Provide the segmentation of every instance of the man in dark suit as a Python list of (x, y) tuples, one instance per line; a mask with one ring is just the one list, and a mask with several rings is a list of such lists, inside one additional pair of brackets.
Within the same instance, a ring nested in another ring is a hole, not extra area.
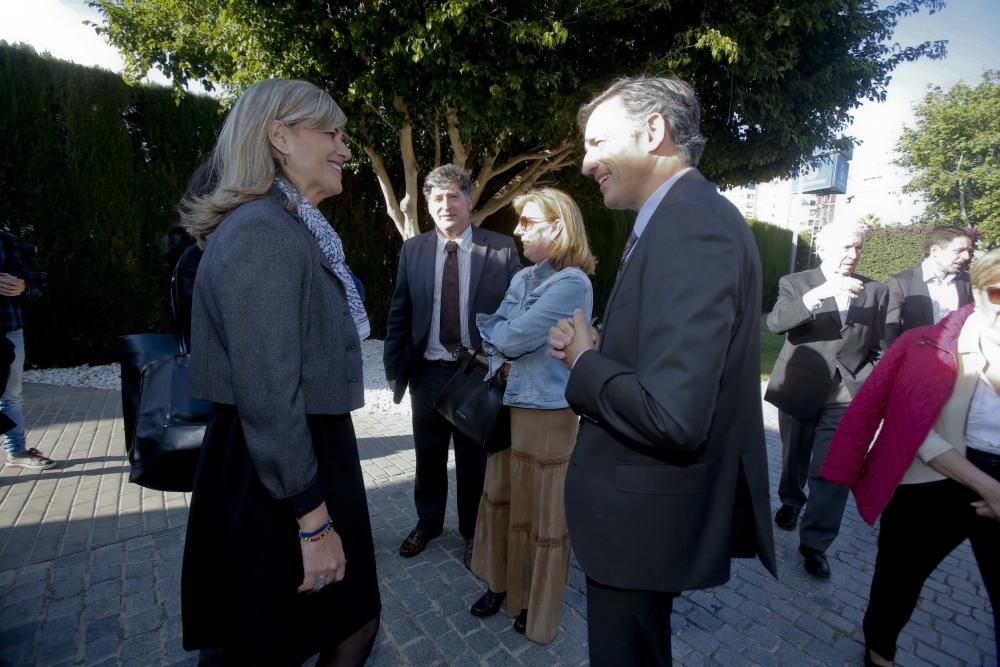
[(485, 473), (485, 453), (477, 443), (461, 434), (435, 410), (434, 401), (459, 366), (458, 353), (463, 348), (477, 348), (482, 341), (474, 322), (476, 313), (493, 313), (501, 303), (511, 278), (522, 266), (512, 238), (470, 225), (472, 183), (468, 172), (454, 165), (446, 165), (429, 172), (422, 188), (436, 228), (405, 241), (401, 250), (394, 293), (391, 300), (384, 351), (385, 372), (397, 404), (409, 386), (416, 458), (415, 502), (419, 522), (400, 546), (400, 556), (411, 557), (423, 551), (429, 541), (442, 532), (448, 491), (447, 468), (449, 441), (454, 441), (459, 529), (465, 541), (464, 564), (469, 567), (477, 514)]
[(759, 331), (761, 304), (761, 276), (758, 252), (743, 217), (695, 168), (706, 140), (699, 131), (700, 106), (691, 87), (676, 78), (623, 78), (580, 110), (579, 120), (584, 132), (585, 157), (581, 171), (599, 184), (606, 207), (639, 211), (605, 314), (600, 340), (578, 310), (572, 320), (562, 320), (550, 332), (551, 353), (572, 368), (565, 397), (582, 420), (566, 479), (566, 511), (573, 550), (587, 576), (589, 652), (592, 665), (670, 665), (670, 616), (674, 599), (681, 591), (716, 586), (728, 581), (732, 557), (758, 557), (773, 574), (775, 570), (768, 493), (766, 452), (760, 404)]
[(892, 276), (886, 282), (889, 293), (885, 332), (887, 346), (908, 329), (935, 324), (951, 311), (972, 302), (972, 296), (968, 268), (974, 248), (973, 240), (969, 230), (957, 227), (943, 226), (934, 228), (925, 235), (923, 244), (925, 259), (920, 265), (907, 269)]
[[(785, 276), (779, 281), (779, 297), (766, 322), (772, 332), (787, 337), (770, 376), (765, 398), (779, 409), (779, 429), (783, 445), (783, 459), (779, 495), (782, 505), (775, 516), (775, 524), (785, 530), (794, 529), (803, 505), (807, 508), (800, 529), (800, 549), (807, 572), (818, 578), (830, 578), (830, 569), (825, 553), (838, 534), (849, 488), (818, 477), (836, 426), (878, 358), (882, 339), (887, 297), (885, 285), (853, 273), (862, 249), (865, 228), (855, 224), (829, 225), (818, 231), (816, 241), (821, 267)], [(808, 479), (808, 503), (804, 491)]]

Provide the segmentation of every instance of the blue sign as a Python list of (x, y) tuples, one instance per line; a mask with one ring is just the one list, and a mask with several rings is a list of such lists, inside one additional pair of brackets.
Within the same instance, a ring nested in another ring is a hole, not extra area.
[(842, 194), (846, 193), (849, 165), (848, 159), (840, 153), (834, 153), (824, 157), (813, 167), (807, 169), (793, 179), (793, 192), (805, 194)]

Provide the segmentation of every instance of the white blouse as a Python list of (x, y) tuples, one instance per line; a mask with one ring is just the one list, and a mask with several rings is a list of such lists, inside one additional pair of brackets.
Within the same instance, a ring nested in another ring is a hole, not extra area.
[(1000, 395), (982, 371), (980, 371), (966, 421), (966, 446), (1000, 456)]

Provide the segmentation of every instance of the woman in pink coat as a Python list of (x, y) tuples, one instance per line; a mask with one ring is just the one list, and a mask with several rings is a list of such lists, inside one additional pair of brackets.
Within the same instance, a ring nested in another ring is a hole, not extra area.
[[(875, 368), (839, 424), (821, 474), (824, 478), (851, 486), (862, 517), (870, 524), (882, 513), (877, 558), (864, 623), (865, 665), (891, 665), (895, 655), (897, 638), (915, 608), (923, 584), (939, 563), (965, 539), (970, 539), (993, 609), (1000, 603), (1000, 248), (982, 257), (971, 270), (974, 303), (951, 313), (937, 325), (910, 330), (896, 341)], [(1000, 656), (1000, 628), (994, 613), (994, 627)]]

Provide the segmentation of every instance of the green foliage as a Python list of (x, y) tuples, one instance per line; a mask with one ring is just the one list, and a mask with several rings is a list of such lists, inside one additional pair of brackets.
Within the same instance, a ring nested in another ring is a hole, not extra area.
[(923, 218), (926, 223), (977, 227), (984, 249), (1000, 246), (1000, 69), (983, 73), (981, 84), (973, 88), (961, 81), (947, 91), (935, 86), (915, 108), (917, 120), (915, 127), (904, 129), (896, 147), (901, 156), (896, 163), (915, 172), (915, 177), (905, 186), (904, 191), (923, 193), (928, 205)]
[(793, 234), (792, 231), (751, 217), (747, 222), (753, 234), (760, 255), (762, 268), (762, 311), (769, 311), (773, 306), (777, 298), (779, 279), (788, 272)]
[(856, 268), (856, 273), (882, 282), (891, 275), (920, 263), (924, 259), (922, 247), (924, 235), (929, 227), (916, 225), (903, 227), (875, 227), (866, 236), (860, 260)]
[[(884, 99), (890, 74), (899, 63), (945, 53), (940, 41), (905, 48), (891, 43), (898, 20), (926, 8), (933, 12), (944, 6), (942, 0), (906, 0), (883, 7), (874, 0), (815, 0), (777, 4), (770, 0), (709, 0), (697, 3), (618, 0), (555, 0), (540, 3), (457, 0), (431, 4), (417, 0), (362, 0), (353, 4), (312, 1), (263, 3), (252, 0), (91, 0), (106, 18), (99, 31), (122, 52), (132, 76), (140, 76), (150, 67), (159, 67), (179, 87), (193, 81), (235, 93), (261, 78), (276, 76), (305, 78), (329, 90), (347, 109), (357, 136), (383, 156), (399, 151), (399, 129), (407, 116), (417, 125), (417, 160), (424, 167), (435, 163), (451, 109), (461, 121), (458, 130), (472, 153), (470, 162), (489, 161), (499, 147), (506, 157), (577, 137), (573, 116), (578, 105), (616, 76), (641, 72), (673, 72), (693, 83), (703, 105), (703, 130), (710, 140), (701, 164), (704, 172), (722, 186), (764, 181), (789, 174), (818, 146), (830, 145), (851, 120), (850, 111), (866, 99)], [(397, 154), (395, 180), (400, 180)]]
[(216, 101), (192, 95), (178, 103), (168, 87), (127, 87), (118, 76), (95, 68), (87, 68), (36, 55), (30, 47), (0, 44), (0, 99), (4, 100), (0, 130), (6, 141), (0, 159), (0, 226), (37, 245), (36, 268), (48, 272), (48, 284), (41, 299), (25, 303), (28, 362), (41, 365), (61, 365), (112, 358), (119, 334), (163, 329), (167, 326), (166, 291), (169, 269), (159, 255), (159, 241), (174, 218), (173, 209), (191, 173), (210, 148), (220, 118)]
[(785, 337), (771, 333), (762, 317), (760, 339), (760, 353), (761, 381), (767, 381), (776, 361), (784, 342)]

